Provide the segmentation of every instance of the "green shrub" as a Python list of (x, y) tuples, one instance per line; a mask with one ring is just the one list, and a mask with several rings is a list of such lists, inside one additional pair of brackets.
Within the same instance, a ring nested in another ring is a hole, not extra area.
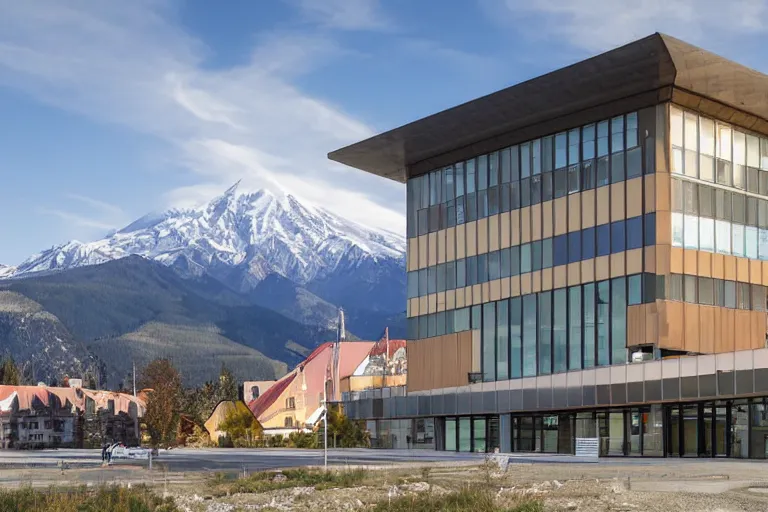
[(213, 494), (218, 496), (239, 493), (259, 493), (279, 489), (298, 487), (314, 487), (318, 489), (355, 487), (361, 484), (368, 474), (367, 470), (359, 468), (341, 471), (327, 471), (315, 469), (299, 468), (295, 469), (286, 469), (281, 472), (285, 479), (281, 481), (273, 481), (277, 472), (261, 472), (253, 473), (247, 477), (237, 479), (231, 483), (221, 478), (214, 478), (209, 481), (209, 486)]
[(142, 486), (130, 488), (118, 486), (104, 486), (96, 489), (77, 488), (77, 489), (52, 487), (47, 489), (22, 488), (13, 490), (7, 489), (0, 489), (0, 512), (147, 512), (180, 512), (171, 498), (163, 499), (153, 493), (149, 488)]
[(510, 507), (502, 507), (496, 504), (494, 497), (494, 493), (486, 489), (476, 488), (467, 488), (460, 491), (442, 495), (437, 495), (429, 493), (424, 493), (404, 496), (378, 503), (372, 510), (376, 512), (544, 512), (543, 502), (522, 496), (518, 501)]

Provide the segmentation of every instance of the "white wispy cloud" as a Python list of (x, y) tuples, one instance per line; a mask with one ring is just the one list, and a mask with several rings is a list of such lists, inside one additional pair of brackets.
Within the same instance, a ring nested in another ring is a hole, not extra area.
[(124, 218), (126, 214), (123, 209), (116, 205), (93, 198), (78, 194), (70, 193), (65, 195), (70, 199), (80, 202), (102, 213), (115, 217)]
[(349, 30), (383, 30), (392, 28), (392, 20), (383, 12), (379, 0), (289, 0), (299, 7), (307, 19), (330, 28)]
[(703, 44), (714, 34), (736, 37), (752, 33), (768, 32), (768, 0), (590, 0), (486, 0), (485, 4), (494, 7), (488, 11), (495, 17), (510, 20), (522, 31), (533, 37), (544, 39), (553, 38), (560, 39), (578, 48), (592, 52), (604, 51), (655, 32), (664, 32), (694, 43)]
[[(180, 204), (208, 199), (241, 178), (246, 189), (276, 182), (323, 207), (356, 221), (404, 232), (404, 187), (327, 161), (327, 152), (372, 135), (374, 130), (322, 98), (314, 97), (297, 87), (293, 79), (344, 53), (328, 37), (275, 33), (265, 36), (254, 49), (248, 62), (227, 68), (212, 68), (203, 64), (211, 51), (201, 42), (180, 29), (174, 18), (173, 2), (141, 0), (129, 2), (60, 2), (53, 0), (30, 2), (0, 1), (0, 85), (11, 86), (45, 103), (103, 122), (123, 125), (163, 141), (169, 153), (163, 157), (189, 170), (191, 184), (166, 193), (169, 201)], [(361, 2), (326, 23), (344, 28), (374, 26), (378, 18), (374, 3)], [(77, 214), (50, 209), (49, 213), (75, 222)], [(316, 7), (315, 12), (333, 14), (324, 7)]]
[(54, 216), (61, 220), (66, 224), (70, 224), (75, 227), (84, 228), (91, 230), (108, 231), (119, 227), (116, 224), (104, 221), (89, 215), (82, 215), (67, 211), (56, 209), (40, 208), (38, 213), (45, 215)]

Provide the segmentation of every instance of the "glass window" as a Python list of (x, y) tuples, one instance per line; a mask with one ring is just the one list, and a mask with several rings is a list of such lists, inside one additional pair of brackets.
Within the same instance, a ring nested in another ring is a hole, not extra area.
[(500, 157), (501, 179), (501, 183), (509, 183), (511, 180), (511, 148), (506, 148), (500, 151)]
[(477, 267), (477, 283), (484, 283), (488, 281), (488, 254), (482, 254), (477, 256), (476, 255)]
[(590, 259), (595, 257), (595, 229), (596, 228), (593, 227), (582, 230), (582, 260)]
[(758, 227), (758, 199), (753, 197), (747, 197), (747, 207), (746, 224), (750, 226)]
[(733, 223), (731, 227), (732, 237), (732, 253), (736, 256), (745, 256), (745, 229), (743, 225)]
[(563, 197), (567, 195), (568, 177), (568, 173), (567, 169), (559, 169), (554, 172), (554, 198), (558, 198)]
[(520, 260), (521, 266), (520, 270), (522, 274), (523, 273), (531, 272), (532, 268), (532, 255), (531, 244), (525, 244), (520, 247)]
[(597, 158), (597, 187), (603, 186), (609, 184), (610, 179), (609, 172), (609, 157), (607, 156)]
[(437, 293), (437, 267), (427, 267), (427, 277), (428, 287), (427, 294)]
[(520, 246), (514, 246), (510, 248), (510, 266), (511, 276), (515, 276), (520, 274), (521, 270)]
[(577, 192), (580, 190), (580, 165), (576, 164), (572, 165), (568, 168), (568, 192), (569, 194)]
[(465, 161), (466, 181), (466, 193), (469, 194), (476, 192), (476, 178), (475, 159)]
[(758, 229), (755, 227), (746, 227), (745, 232), (745, 249), (746, 257), (752, 259), (758, 259)]
[(609, 341), (610, 331), (609, 332), (610, 320), (609, 314), (610, 308), (610, 281), (602, 281), (597, 284), (597, 365), (602, 366), (610, 364), (611, 358)]
[(553, 372), (562, 372), (567, 371), (568, 358), (567, 337), (567, 317), (568, 313), (567, 306), (567, 291), (564, 287), (553, 292), (553, 337)]
[(539, 332), (538, 345), (539, 343), (539, 375), (545, 375), (550, 374), (552, 370), (552, 292), (542, 292), (538, 294)]
[(683, 289), (683, 276), (680, 274), (669, 274), (668, 285), (666, 296), (667, 299), (677, 301), (682, 301), (684, 296)]
[(532, 270), (535, 271), (541, 270), (542, 266), (542, 246), (541, 241), (536, 241), (531, 243), (532, 265)]
[(699, 218), (699, 246), (702, 251), (715, 252), (715, 222), (713, 219), (703, 218)]
[(681, 148), (673, 147), (672, 149), (671, 172), (677, 174), (683, 174), (684, 168), (684, 152)]
[(501, 278), (500, 257), (500, 251), (495, 251), (488, 254), (488, 280), (495, 280)]
[(764, 170), (768, 170), (768, 139), (764, 138), (761, 138), (761, 144), (760, 142), (761, 149), (760, 164), (760, 168)]
[(584, 368), (590, 368), (595, 366), (595, 348), (596, 322), (595, 299), (595, 283), (583, 284), (584, 340)]
[(699, 146), (699, 150), (703, 155), (707, 155), (711, 157), (715, 156), (715, 124), (713, 120), (702, 117), (700, 117)]
[(520, 163), (521, 179), (530, 177), (531, 173), (531, 148), (530, 143), (525, 143), (520, 145), (521, 165)]
[(581, 286), (574, 286), (569, 289), (568, 305), (569, 311), (568, 317), (569, 333), (568, 346), (569, 344), (569, 361), (568, 365), (569, 369), (580, 369), (582, 366), (582, 334), (581, 330), (582, 326), (582, 294)]
[(467, 285), (466, 274), (466, 259), (456, 260), (456, 288), (462, 288)]
[(698, 214), (699, 209), (698, 204), (698, 184), (686, 181), (682, 183), (683, 185), (683, 212), (691, 214)]
[(714, 305), (714, 280), (711, 278), (699, 277), (698, 290), (698, 300), (700, 304), (709, 305)]
[(536, 360), (537, 344), (537, 296), (534, 294), (523, 296), (523, 359), (523, 377), (536, 376), (537, 358)]
[(645, 215), (644, 236), (644, 246), (650, 246), (655, 245), (656, 221), (655, 213), (650, 213)]
[(684, 187), (684, 183), (678, 179), (671, 179), (671, 205), (672, 211), (677, 212), (684, 212), (684, 195), (683, 191)]
[(628, 149), (635, 147), (639, 145), (638, 130), (638, 115), (635, 111), (634, 113), (627, 114), (626, 119), (627, 126), (626, 127), (626, 140)]
[(711, 182), (715, 182), (715, 162), (714, 157), (700, 154), (699, 159), (699, 175), (700, 179)]
[(684, 235), (684, 215), (680, 213), (674, 212), (671, 214), (672, 226), (672, 245), (676, 247), (683, 247)]
[(732, 215), (731, 220), (736, 223), (742, 224), (746, 224), (746, 196), (741, 194), (734, 193), (732, 196)]
[(690, 303), (697, 303), (697, 276), (685, 275), (683, 276), (684, 292), (684, 301)]
[(707, 186), (701, 184), (698, 188), (699, 194), (699, 199), (698, 203), (699, 209), (699, 214), (703, 217), (713, 218), (715, 214), (714, 188)]
[(714, 279), (714, 300), (716, 306), (725, 307), (725, 281), (718, 279)]
[(558, 169), (566, 167), (567, 163), (567, 134), (564, 132), (556, 135), (555, 138), (555, 168)]
[(643, 246), (643, 228), (642, 221), (643, 217), (638, 216), (633, 218), (627, 219), (626, 224), (626, 232), (627, 244), (626, 249), (628, 250), (640, 248)]
[(478, 272), (477, 257), (473, 256), (465, 259), (466, 263), (466, 276), (467, 286), (471, 286), (479, 283), (478, 278)]
[(553, 136), (549, 136), (542, 139), (542, 172), (551, 172), (554, 168), (553, 158), (554, 156), (554, 140)]
[(488, 187), (496, 187), (499, 183), (499, 152), (494, 152), (488, 155), (489, 178)]
[(683, 148), (684, 144), (684, 134), (683, 112), (676, 107), (672, 106), (670, 110), (670, 134), (672, 145)]
[(636, 274), (628, 277), (627, 279), (628, 283), (628, 287), (627, 300), (628, 305), (635, 305), (643, 303), (643, 294), (642, 290), (643, 274)]
[(582, 190), (589, 190), (595, 188), (596, 184), (596, 168), (594, 160), (589, 160), (582, 163), (581, 175), (582, 181)]
[(496, 380), (505, 380), (509, 378), (508, 366), (509, 356), (509, 341), (508, 337), (509, 321), (508, 308), (510, 303), (506, 300), (501, 300), (496, 303), (497, 310), (496, 315), (497, 324), (496, 327)]
[(613, 222), (611, 225), (611, 253), (617, 253), (621, 252), (625, 250), (625, 221), (621, 221)]
[(717, 150), (717, 158), (728, 161), (732, 161), (732, 133), (731, 128), (727, 125), (719, 123), (716, 124)]
[(480, 191), (488, 189), (488, 155), (482, 155), (477, 158), (477, 166), (476, 170), (477, 176), (477, 190)]
[(591, 124), (583, 127), (582, 130), (582, 159), (585, 161), (593, 159), (595, 156), (595, 124)]
[(531, 196), (530, 200), (532, 204), (537, 204), (541, 202), (542, 190), (542, 175), (537, 175), (530, 178)]
[(532, 142), (532, 175), (541, 175), (541, 139), (537, 139)]
[(731, 224), (726, 221), (717, 220), (715, 224), (715, 233), (716, 249), (718, 253), (725, 254), (731, 254)]
[(579, 163), (580, 159), (580, 155), (579, 151), (580, 145), (580, 129), (576, 128), (578, 129), (573, 129), (568, 132), (568, 164), (571, 165)]
[(495, 380), (496, 358), (496, 338), (495, 334), (496, 322), (495, 314), (496, 306), (494, 302), (484, 303), (482, 313), (483, 317), (482, 322), (482, 362), (483, 380), (487, 382)]
[(716, 164), (716, 179), (717, 183), (722, 184), (728, 186), (732, 186), (732, 173), (731, 162), (725, 160), (717, 159)]
[(541, 245), (542, 259), (542, 268), (551, 268), (553, 265), (553, 238), (548, 238), (541, 241)]
[(715, 192), (715, 207), (716, 205), (715, 214), (716, 218), (722, 220), (731, 220), (732, 208), (731, 193), (721, 189), (717, 189)]
[(736, 283), (732, 281), (725, 281), (724, 288), (724, 299), (725, 307), (733, 309), (737, 308), (736, 307)]
[(611, 285), (612, 292), (611, 303), (611, 364), (618, 364), (625, 363), (627, 358), (626, 346), (627, 336), (627, 327), (626, 310), (627, 306), (626, 287), (626, 282), (624, 277), (613, 278)]
[(603, 225), (597, 226), (596, 230), (597, 246), (597, 256), (604, 256), (610, 254), (611, 250), (610, 236), (611, 234), (611, 224), (605, 224)]
[(599, 157), (604, 156), (609, 154), (608, 140), (609, 136), (609, 121), (605, 120), (597, 124), (597, 156)]
[(581, 232), (577, 231), (568, 234), (568, 263), (573, 263), (577, 262), (581, 260)]
[(737, 307), (738, 309), (749, 310), (750, 308), (750, 299), (751, 294), (750, 285), (746, 283), (736, 283), (736, 289)]
[(694, 215), (684, 215), (684, 247), (690, 249), (698, 249), (698, 236), (699, 232), (698, 223), (699, 218)]
[(615, 117), (611, 120), (611, 148), (612, 154), (624, 150), (624, 116), (619, 116)]
[(568, 263), (568, 238), (566, 234), (560, 235), (554, 238), (553, 245), (553, 260), (554, 266), (564, 265)]
[(751, 284), (752, 296), (752, 302), (751, 300), (752, 309), (756, 311), (766, 311), (766, 287), (759, 285)]
[(628, 180), (642, 175), (642, 152), (640, 147), (639, 147), (626, 151), (626, 174)]
[(518, 378), (522, 376), (522, 313), (521, 309), (522, 301), (520, 297), (510, 299), (510, 308), (509, 315), (510, 321), (509, 325), (510, 351), (510, 365), (509, 374), (510, 378)]
[(456, 190), (456, 197), (460, 197), (464, 195), (465, 186), (464, 167), (464, 162), (459, 163), (455, 164), (454, 169), (455, 174)]

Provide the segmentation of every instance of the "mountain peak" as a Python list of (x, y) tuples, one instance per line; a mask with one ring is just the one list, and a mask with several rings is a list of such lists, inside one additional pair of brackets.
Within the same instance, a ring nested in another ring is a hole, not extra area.
[(174, 267), (181, 273), (199, 275), (206, 273), (236, 288), (250, 289), (270, 274), (278, 274), (298, 284), (304, 284), (331, 274), (341, 268), (353, 268), (366, 261), (379, 262), (390, 260), (397, 266), (404, 265), (405, 241), (402, 236), (360, 225), (300, 200), (276, 183), (252, 192), (244, 190), (239, 180), (219, 196), (199, 208), (168, 211), (144, 216), (121, 230), (103, 239), (91, 243), (70, 242), (32, 256), (13, 271), (13, 275), (59, 270), (101, 263), (131, 255), (137, 255)]

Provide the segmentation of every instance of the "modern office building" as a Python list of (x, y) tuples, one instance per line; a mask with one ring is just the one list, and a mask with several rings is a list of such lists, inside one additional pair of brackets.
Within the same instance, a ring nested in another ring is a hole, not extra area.
[(768, 453), (768, 350), (766, 346), (766, 287), (768, 283), (768, 77), (671, 37), (656, 34), (604, 54), (439, 113), (331, 153), (330, 159), (407, 184), (408, 385), (344, 395), (347, 412), (366, 421), (378, 435), (412, 436), (430, 430), (437, 450), (573, 452), (576, 438), (600, 438), (600, 455), (765, 458)]

